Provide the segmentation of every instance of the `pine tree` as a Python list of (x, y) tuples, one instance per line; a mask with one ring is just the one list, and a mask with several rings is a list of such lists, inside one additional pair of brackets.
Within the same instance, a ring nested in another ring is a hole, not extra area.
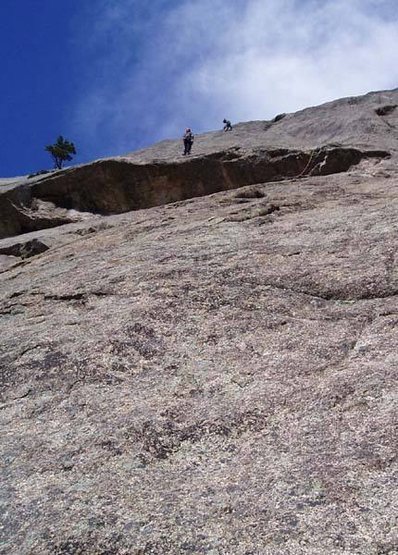
[(76, 155), (76, 150), (74, 144), (65, 139), (61, 136), (59, 136), (55, 144), (46, 146), (45, 150), (50, 153), (54, 161), (54, 167), (57, 169), (61, 169), (64, 162), (72, 160), (72, 155)]

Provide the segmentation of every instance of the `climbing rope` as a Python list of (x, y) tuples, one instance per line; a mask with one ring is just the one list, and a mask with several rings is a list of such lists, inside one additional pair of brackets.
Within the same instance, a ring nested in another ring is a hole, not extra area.
[(309, 159), (307, 164), (302, 172), (295, 177), (295, 178), (299, 178), (303, 176), (307, 171), (315, 155), (319, 153), (321, 150), (321, 148), (317, 148), (312, 150), (311, 155)]

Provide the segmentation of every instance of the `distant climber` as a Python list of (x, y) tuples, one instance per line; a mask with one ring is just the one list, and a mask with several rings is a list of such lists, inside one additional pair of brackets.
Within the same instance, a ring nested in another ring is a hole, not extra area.
[(228, 131), (232, 131), (232, 129), (233, 129), (230, 121), (226, 119), (223, 120), (224, 126), (224, 132)]
[(183, 136), (184, 150), (183, 155), (189, 155), (191, 152), (192, 147), (194, 140), (194, 136), (190, 128), (187, 128)]

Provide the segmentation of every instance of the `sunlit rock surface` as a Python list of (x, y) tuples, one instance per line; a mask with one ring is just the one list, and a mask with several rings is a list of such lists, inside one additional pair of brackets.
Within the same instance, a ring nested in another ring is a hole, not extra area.
[(231, 133), (216, 132), (197, 137), (191, 159), (183, 159), (179, 142), (167, 141), (144, 151), (48, 175), (3, 184), (0, 205), (3, 237), (0, 243), (1, 378), (3, 552), (9, 554), (65, 554), (372, 555), (397, 554), (397, 515), (398, 221), (398, 91), (390, 91), (337, 101), (271, 122), (240, 123)]

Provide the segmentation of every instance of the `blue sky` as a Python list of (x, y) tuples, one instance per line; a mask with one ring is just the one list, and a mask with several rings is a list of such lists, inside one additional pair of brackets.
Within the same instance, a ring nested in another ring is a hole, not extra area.
[(43, 148), (61, 134), (74, 141), (78, 150), (76, 163), (127, 152), (164, 138), (180, 136), (186, 125), (198, 132), (219, 127), (224, 116), (235, 121), (272, 118), (276, 113), (295, 110), (339, 97), (398, 87), (398, 13), (395, 0), (155, 0), (150, 3), (136, 0), (72, 0), (62, 3), (51, 0), (1, 0), (0, 5), (0, 138), (0, 176), (19, 175), (50, 167), (51, 163)]

